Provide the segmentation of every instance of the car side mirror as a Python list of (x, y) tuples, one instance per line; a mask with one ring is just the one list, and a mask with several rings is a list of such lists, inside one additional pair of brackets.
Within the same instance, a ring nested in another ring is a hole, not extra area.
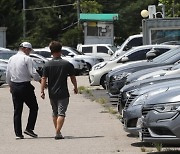
[(69, 52), (68, 56), (73, 57), (74, 57), (74, 54), (70, 53)]
[(127, 45), (126, 45), (123, 50), (124, 51), (129, 51), (127, 50), (131, 49), (131, 47)]
[(110, 50), (108, 50), (108, 54), (112, 56), (113, 54), (114, 53)]
[(129, 61), (129, 58), (126, 56), (121, 58), (121, 62), (124, 62), (122, 63)]
[(156, 53), (152, 52), (148, 52), (146, 53), (146, 57), (149, 61), (150, 60), (156, 57), (157, 56)]

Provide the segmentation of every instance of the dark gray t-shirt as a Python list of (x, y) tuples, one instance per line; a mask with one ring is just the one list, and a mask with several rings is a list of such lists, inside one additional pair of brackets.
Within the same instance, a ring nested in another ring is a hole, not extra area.
[(64, 60), (61, 58), (53, 58), (53, 59), (46, 63), (43, 69), (43, 76), (48, 78), (48, 90), (50, 99), (63, 99), (69, 97), (69, 93), (67, 83), (67, 77), (70, 76), (75, 75), (75, 73), (74, 66), (70, 63), (68, 61)]

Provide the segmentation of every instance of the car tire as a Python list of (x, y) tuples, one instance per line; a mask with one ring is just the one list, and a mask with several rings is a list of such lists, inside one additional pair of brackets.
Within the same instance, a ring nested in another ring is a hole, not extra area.
[(101, 84), (103, 88), (106, 89), (106, 75), (107, 74), (103, 75), (100, 81), (100, 86)]
[(91, 71), (92, 66), (88, 63), (87, 64), (87, 68), (88, 72)]

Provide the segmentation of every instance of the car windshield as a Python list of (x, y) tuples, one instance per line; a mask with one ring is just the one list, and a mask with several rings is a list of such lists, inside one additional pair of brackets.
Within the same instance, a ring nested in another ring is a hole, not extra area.
[(72, 49), (74, 53), (78, 55), (83, 55), (85, 54), (72, 47), (70, 47), (71, 51)]
[(153, 62), (158, 63), (162, 63), (162, 62), (166, 63), (170, 62), (173, 58), (180, 54), (180, 47), (177, 48), (173, 49), (172, 49), (157, 57), (153, 59)]
[(33, 53), (40, 55), (46, 58), (51, 58), (51, 52), (45, 51), (34, 51)]
[(109, 46), (110, 49), (114, 52), (119, 49), (115, 46)]

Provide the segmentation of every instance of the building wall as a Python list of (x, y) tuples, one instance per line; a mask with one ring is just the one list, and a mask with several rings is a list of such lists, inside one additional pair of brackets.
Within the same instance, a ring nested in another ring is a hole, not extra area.
[(114, 44), (114, 30), (113, 23), (111, 22), (84, 22), (84, 44)]

